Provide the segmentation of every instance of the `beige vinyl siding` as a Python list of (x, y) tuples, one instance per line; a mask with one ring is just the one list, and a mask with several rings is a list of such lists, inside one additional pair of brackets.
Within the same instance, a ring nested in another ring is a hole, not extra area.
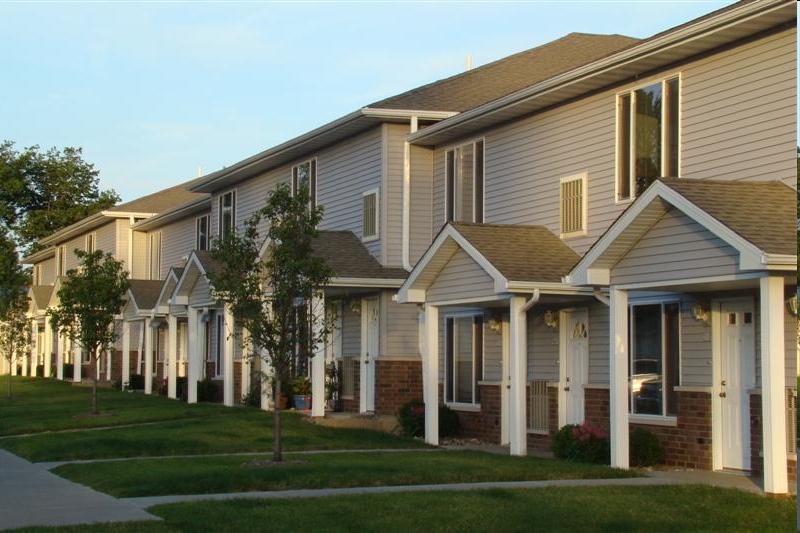
[(402, 266), (402, 217), (403, 195), (404, 153), (404, 141), (410, 130), (408, 124), (383, 124), (384, 133), (385, 175), (383, 181), (381, 200), (382, 205), (381, 214), (382, 251), (384, 259), (382, 262), (387, 266)]
[(36, 264), (39, 266), (41, 274), (41, 278), (40, 285), (51, 285), (55, 283), (56, 277), (56, 261), (54, 256)]
[(738, 255), (733, 248), (677, 209), (670, 209), (611, 270), (611, 284), (619, 284), (656, 281), (677, 280), (736, 273), (738, 269)]
[[(362, 192), (382, 186), (382, 151), (383, 131), (382, 127), (377, 127), (317, 153), (317, 204), (324, 206), (324, 216), (319, 229), (353, 231), (359, 239), (362, 238)], [(381, 252), (382, 238), (364, 244), (376, 259), (381, 260)], [(385, 204), (384, 191), (380, 191), (381, 204)], [(384, 224), (381, 223), (381, 235), (384, 231)], [(380, 217), (384, 217), (383, 208)]]
[(62, 243), (66, 248), (66, 263), (65, 274), (68, 270), (77, 268), (79, 264), (78, 258), (75, 254), (75, 249), (84, 250), (85, 246), (85, 235), (81, 235), (63, 243)]
[(795, 162), (797, 87), (796, 30), (793, 28), (691, 64), (684, 69), (682, 130), (683, 134), (682, 175), (690, 178), (734, 180), (780, 180), (796, 189), (796, 169)]
[(345, 301), (343, 305), (342, 328), (341, 336), (342, 338), (342, 352), (344, 356), (360, 356), (361, 344), (361, 316), (359, 312), (354, 312), (351, 307), (352, 302), (361, 301), (358, 299), (355, 300)]
[(188, 299), (190, 305), (200, 305), (207, 304), (211, 298), (210, 295), (210, 286), (206, 276), (200, 275), (191, 290)]
[(427, 291), (427, 301), (449, 301), (495, 295), (494, 283), (491, 277), (463, 250), (459, 249), (442, 270)]
[(115, 225), (116, 255), (117, 259), (123, 261), (126, 269), (130, 270), (130, 265), (128, 265), (128, 257), (130, 237), (131, 232), (130, 227), (130, 222), (126, 219), (117, 219), (114, 224)]
[(381, 322), (382, 329), (381, 336), (382, 355), (392, 356), (419, 357), (418, 333), (419, 327), (417, 306), (412, 305), (400, 304), (392, 300), (393, 291), (383, 291), (381, 295), (381, 316), (385, 317)]
[(410, 262), (412, 266), (417, 262), (427, 249), (433, 238), (433, 220), (432, 216), (434, 156), (434, 150), (425, 147), (411, 146), (411, 170), (412, 178), (410, 186), (410, 218), (409, 222), (410, 252)]
[(483, 348), (483, 376), (478, 376), (478, 379), (489, 382), (500, 382), (502, 379), (502, 330), (497, 332), (493, 331), (489, 328), (489, 320), (487, 316), (484, 321), (483, 334), (484, 345)]
[[(103, 251), (103, 253), (111, 253), (114, 257), (118, 258), (120, 257), (117, 250), (116, 233), (116, 225), (114, 222), (110, 222), (92, 231), (96, 234), (95, 249)], [(85, 249), (85, 239), (84, 244), (81, 249)]]
[(132, 279), (147, 279), (148, 269), (149, 265), (147, 261), (148, 251), (148, 245), (147, 234), (140, 232), (132, 232), (133, 244), (133, 262), (131, 276)]
[(589, 332), (588, 349), (589, 359), (588, 372), (588, 384), (602, 384), (607, 385), (609, 381), (609, 308), (603, 303), (596, 301), (589, 306)]
[(196, 243), (196, 216), (192, 216), (164, 226), (157, 231), (162, 231), (161, 250), (161, 265), (160, 278), (164, 280), (171, 267), (182, 267), (186, 259), (195, 247)]

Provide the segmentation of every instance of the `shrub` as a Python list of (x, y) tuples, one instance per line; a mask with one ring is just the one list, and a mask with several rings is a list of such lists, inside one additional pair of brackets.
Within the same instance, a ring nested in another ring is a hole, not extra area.
[(242, 404), (253, 407), (261, 407), (261, 391), (260, 382), (251, 383), (249, 392), (242, 397)]
[(642, 428), (634, 428), (630, 433), (629, 439), (630, 459), (631, 466), (643, 467), (650, 466), (663, 461), (664, 457), (664, 451), (662, 446), (656, 435), (650, 431)]
[(184, 376), (185, 377), (176, 377), (176, 394), (177, 398), (186, 401), (188, 396), (188, 378)]
[[(424, 436), (425, 417), (425, 403), (419, 400), (412, 400), (402, 405), (398, 413), (398, 420), (404, 435), (414, 437), (420, 437)], [(457, 413), (445, 405), (439, 405), (439, 433), (440, 437), (448, 437), (458, 435), (461, 430), (460, 420)]]
[(556, 457), (568, 460), (600, 464), (610, 464), (610, 447), (606, 433), (600, 428), (587, 423), (579, 425), (564, 425), (555, 436), (553, 442), (553, 451)]
[(131, 374), (127, 386), (127, 388), (134, 390), (144, 390), (145, 386), (145, 382), (144, 375), (138, 374)]
[(121, 391), (122, 389), (122, 384), (121, 380), (114, 380), (111, 382), (111, 386), (113, 390)]
[(63, 366), (63, 378), (66, 380), (70, 379), (68, 380), (74, 379), (74, 368), (72, 363), (65, 363)]
[(216, 401), (218, 386), (212, 379), (207, 377), (205, 379), (198, 381), (197, 390), (197, 402), (212, 402)]

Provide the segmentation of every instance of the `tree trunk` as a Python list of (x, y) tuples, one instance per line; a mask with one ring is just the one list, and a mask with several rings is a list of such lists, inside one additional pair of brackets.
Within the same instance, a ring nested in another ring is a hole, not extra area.
[(8, 388), (7, 395), (9, 400), (13, 399), (12, 398), (12, 379), (11, 364), (13, 364), (13, 362), (9, 365), (8, 378)]
[(92, 412), (95, 416), (99, 414), (98, 405), (98, 399), (97, 395), (98, 389), (97, 368), (98, 358), (96, 349), (92, 355), (92, 363), (91, 367), (92, 377)]
[(276, 376), (275, 382), (274, 415), (273, 429), (274, 435), (274, 439), (273, 462), (282, 462), (281, 431), (280, 403), (281, 391), (281, 382), (280, 378)]

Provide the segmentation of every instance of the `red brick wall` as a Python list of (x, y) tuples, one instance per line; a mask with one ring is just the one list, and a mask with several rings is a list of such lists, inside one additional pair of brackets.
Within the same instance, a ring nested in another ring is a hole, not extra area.
[(393, 416), (397, 415), (400, 407), (405, 403), (412, 400), (423, 400), (421, 361), (408, 361), (376, 360), (375, 395), (375, 406), (377, 414)]
[[(499, 443), (501, 438), (501, 402), (499, 385), (479, 385), (481, 397), (481, 406), (478, 412), (456, 410), (460, 420), (463, 437), (475, 438), (492, 443)], [(439, 388), (440, 400), (442, 397), (442, 387), (440, 384)]]
[(111, 377), (112, 381), (121, 381), (122, 373), (122, 352), (118, 350), (114, 350), (112, 353), (112, 360)]
[[(762, 396), (759, 394), (750, 394), (750, 435), (751, 457), (751, 472), (763, 473), (763, 459), (762, 455), (763, 449), (762, 403)], [(797, 463), (796, 459), (789, 459), (787, 462), (787, 472), (790, 483), (797, 483)]]

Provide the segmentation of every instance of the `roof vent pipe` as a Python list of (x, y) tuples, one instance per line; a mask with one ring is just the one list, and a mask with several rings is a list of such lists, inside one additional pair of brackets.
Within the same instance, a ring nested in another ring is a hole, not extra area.
[(472, 70), (472, 58), (471, 54), (468, 53), (466, 57), (466, 71), (468, 71)]

